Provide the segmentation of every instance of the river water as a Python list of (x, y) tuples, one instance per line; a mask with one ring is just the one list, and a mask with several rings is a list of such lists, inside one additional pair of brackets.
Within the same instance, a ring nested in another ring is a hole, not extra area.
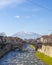
[(1, 59), (0, 60), (0, 65), (45, 65), (45, 63), (44, 63), (40, 60), (35, 57), (35, 50), (29, 47), (31, 46), (28, 44), (26, 45), (25, 46), (24, 44), (23, 49), (26, 49), (26, 51), (19, 51), (19, 49), (15, 49), (15, 50), (10, 52), (7, 54)]
[(4, 56), (1, 60), (0, 58), (0, 65), (45, 65), (41, 60), (37, 59), (34, 55), (35, 52), (33, 51), (25, 51), (27, 52), (18, 51), (17, 49), (14, 51), (12, 51)]

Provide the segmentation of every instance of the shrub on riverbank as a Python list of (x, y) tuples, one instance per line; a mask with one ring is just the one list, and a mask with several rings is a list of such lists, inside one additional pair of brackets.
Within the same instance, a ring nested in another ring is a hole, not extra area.
[(36, 52), (35, 55), (35, 56), (44, 62), (48, 65), (52, 65), (52, 57), (50, 57), (40, 52)]

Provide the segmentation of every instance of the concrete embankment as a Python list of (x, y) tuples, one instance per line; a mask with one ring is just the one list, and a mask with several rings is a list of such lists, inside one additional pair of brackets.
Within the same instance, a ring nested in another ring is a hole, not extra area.
[(42, 53), (43, 53), (48, 56), (52, 57), (52, 46), (48, 45), (42, 45), (42, 48), (37, 50)]

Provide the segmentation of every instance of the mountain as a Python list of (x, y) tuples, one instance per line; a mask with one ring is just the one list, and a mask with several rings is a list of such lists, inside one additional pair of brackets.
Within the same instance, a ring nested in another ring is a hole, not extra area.
[(35, 39), (40, 37), (42, 36), (38, 34), (33, 32), (18, 32), (15, 34), (11, 36), (18, 37), (19, 37), (23, 39)]
[(1, 31), (0, 36), (6, 36), (6, 35), (3, 31), (2, 33)]

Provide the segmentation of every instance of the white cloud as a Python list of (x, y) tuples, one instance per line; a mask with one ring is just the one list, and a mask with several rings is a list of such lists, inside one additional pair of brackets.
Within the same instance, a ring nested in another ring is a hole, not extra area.
[(21, 18), (25, 18), (28, 19), (32, 17), (31, 15), (27, 15), (25, 16), (21, 16)]
[(32, 17), (33, 16), (20, 16), (16, 15), (18, 16), (13, 16), (18, 19), (20, 18), (24, 18), (28, 19)]
[(25, 2), (27, 0), (0, 0), (0, 8), (5, 7), (11, 4), (19, 4)]
[(19, 19), (21, 17), (19, 16), (15, 16), (15, 18)]

